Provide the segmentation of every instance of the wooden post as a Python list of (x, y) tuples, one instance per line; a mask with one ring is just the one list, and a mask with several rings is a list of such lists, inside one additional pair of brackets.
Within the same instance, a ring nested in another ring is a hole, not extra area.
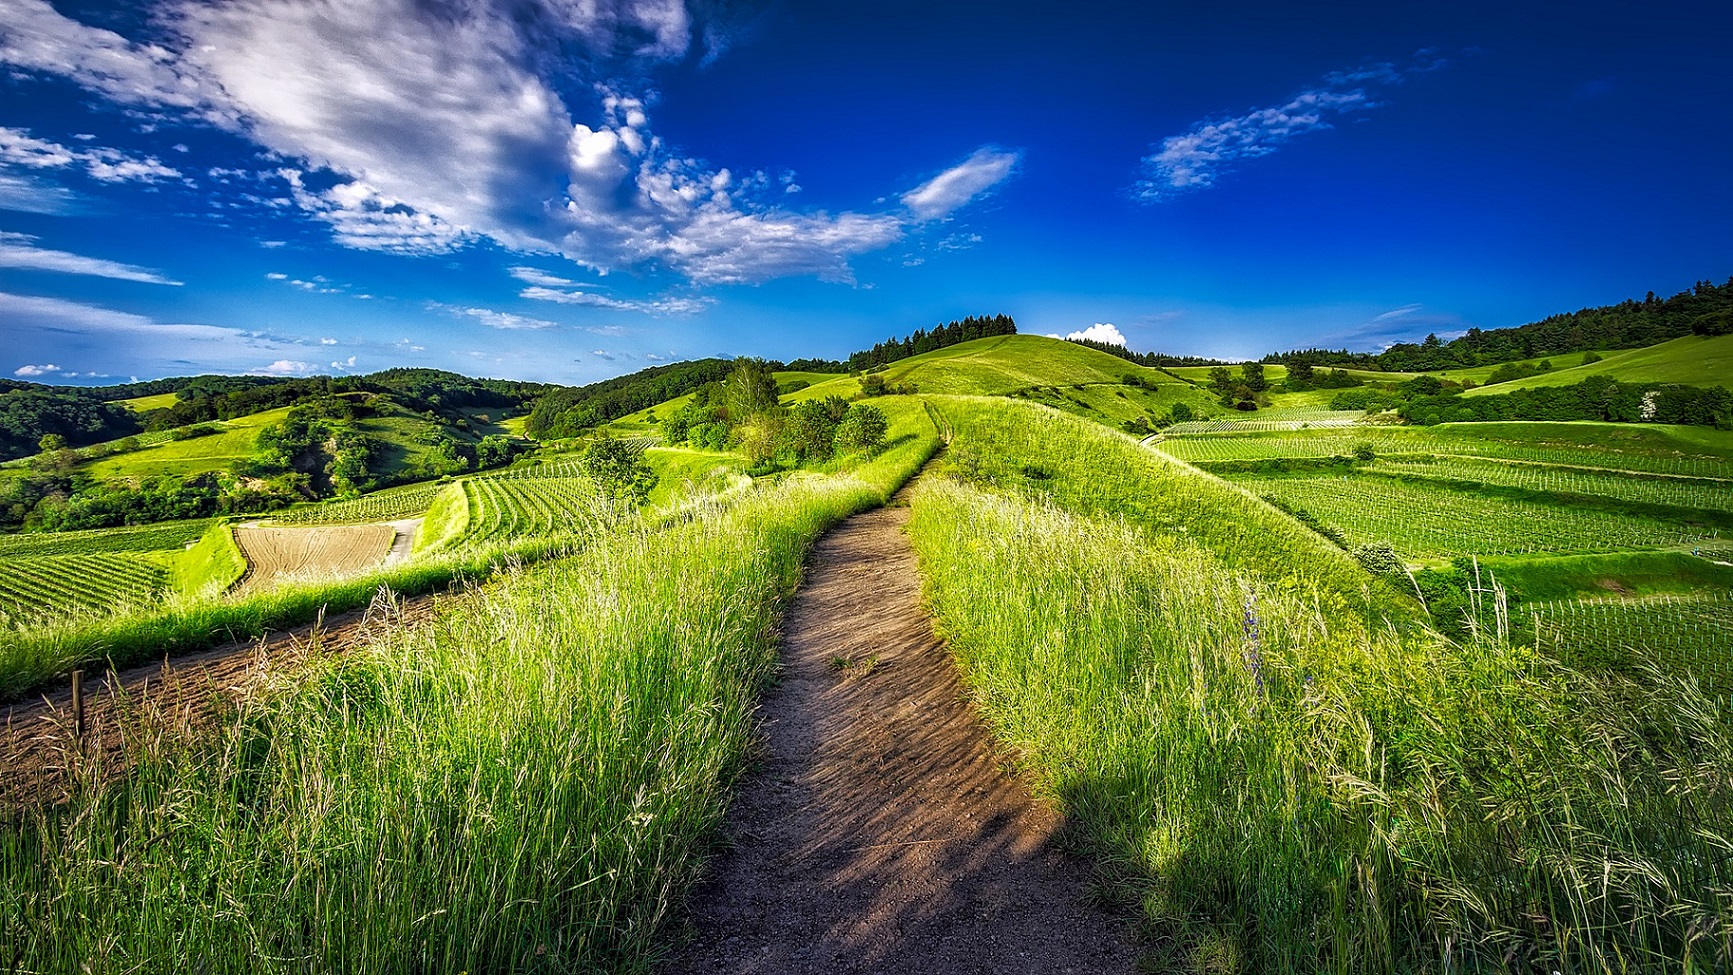
[(82, 745), (86, 730), (85, 704), (83, 688), (83, 669), (75, 669), (72, 673), (72, 705), (75, 735), (76, 740)]

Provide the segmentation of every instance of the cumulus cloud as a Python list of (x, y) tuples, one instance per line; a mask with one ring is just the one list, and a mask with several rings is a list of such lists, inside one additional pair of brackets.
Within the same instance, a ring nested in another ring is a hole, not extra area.
[(1125, 337), (1115, 325), (1110, 323), (1095, 323), (1087, 328), (1066, 334), (1064, 338), (1068, 340), (1085, 340), (1105, 343), (1126, 347), (1128, 342)]
[(1010, 176), (1020, 158), (1019, 153), (983, 147), (957, 165), (950, 168), (902, 196), (901, 201), (918, 220), (930, 220), (945, 216), (989, 191)]
[(43, 364), (39, 365), (27, 364), (14, 369), (14, 375), (19, 377), (30, 378), (40, 377), (61, 372), (61, 367), (54, 364)]
[[(903, 196), (903, 210), (873, 213), (788, 210), (793, 180), (716, 168), (667, 145), (651, 130), (647, 102), (626, 90), (570, 88), (553, 76), (573, 68), (593, 80), (642, 76), (618, 65), (685, 57), (696, 42), (719, 52), (722, 38), (701, 39), (682, 0), (549, 0), (535, 7), (507, 0), (433, 4), (418, 0), (360, 0), (337, 4), (293, 0), (165, 1), (153, 22), (157, 38), (133, 39), (74, 20), (42, 0), (12, 0), (0, 14), (0, 61), (24, 72), (67, 78), (123, 106), (174, 111), (244, 136), (285, 161), (286, 200), (326, 224), (338, 242), (358, 249), (436, 255), (485, 238), (522, 253), (554, 253), (598, 271), (639, 266), (668, 268), (699, 284), (749, 283), (796, 274), (851, 282), (850, 258), (898, 241), (913, 223), (942, 217), (989, 190), (1010, 172), (1017, 154), (987, 148)], [(100, 160), (85, 165), (99, 178), (150, 178), (153, 160)], [(380, 57), (380, 38), (390, 38), (391, 55)]]
[(35, 244), (37, 237), (0, 230), (0, 267), (54, 272), (102, 277), (120, 280), (175, 286), (180, 286), (181, 282), (170, 279), (153, 270), (97, 258), (93, 258), (62, 251), (38, 248)]
[(1307, 133), (1332, 128), (1332, 120), (1345, 114), (1379, 107), (1378, 90), (1400, 84), (1407, 75), (1436, 70), (1448, 62), (1428, 52), (1422, 52), (1406, 67), (1383, 63), (1326, 75), (1319, 84), (1303, 89), (1281, 104), (1255, 109), (1244, 114), (1201, 121), (1187, 131), (1164, 139), (1156, 150), (1142, 160), (1143, 175), (1135, 192), (1145, 202), (1156, 202), (1212, 186), (1239, 161), (1271, 155), (1292, 139)]
[(254, 373), (277, 376), (304, 375), (312, 371), (314, 367), (309, 363), (297, 360), (280, 359), (251, 371)]

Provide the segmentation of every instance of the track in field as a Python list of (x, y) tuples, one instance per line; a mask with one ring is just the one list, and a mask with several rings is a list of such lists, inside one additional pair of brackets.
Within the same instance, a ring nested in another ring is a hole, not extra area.
[(908, 510), (889, 507), (854, 517), (820, 540), (784, 623), (782, 680), (763, 702), (764, 759), (746, 780), (724, 827), (732, 849), (690, 899), (695, 916), (687, 943), (661, 968), (666, 973), (776, 973), (1131, 972), (1136, 955), (1120, 923), (1083, 902), (1088, 871), (1052, 848), (1059, 816), (1033, 801), (1022, 784), (1006, 772), (966, 699), (950, 657), (921, 605), (914, 556), (901, 530)]

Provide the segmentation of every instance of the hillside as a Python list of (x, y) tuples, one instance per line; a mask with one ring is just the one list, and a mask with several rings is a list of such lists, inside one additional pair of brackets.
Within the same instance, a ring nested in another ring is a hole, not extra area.
[[(889, 384), (914, 384), (920, 393), (971, 395), (1005, 395), (1038, 387), (1075, 386), (1090, 384), (1122, 384), (1127, 376), (1135, 376), (1145, 383), (1158, 384), (1175, 382), (1171, 376), (1071, 342), (1034, 335), (1013, 335), (975, 340), (895, 362), (878, 373)], [(861, 389), (858, 377), (839, 377), (794, 393), (794, 401), (831, 395), (852, 396)]]
[(1530, 388), (1573, 385), (1593, 376), (1607, 376), (1623, 383), (1659, 382), (1703, 386), (1733, 386), (1733, 335), (1708, 337), (1692, 335), (1629, 351), (1605, 353), (1601, 361), (1555, 369), (1536, 375), (1468, 391), (1465, 396), (1488, 395)]

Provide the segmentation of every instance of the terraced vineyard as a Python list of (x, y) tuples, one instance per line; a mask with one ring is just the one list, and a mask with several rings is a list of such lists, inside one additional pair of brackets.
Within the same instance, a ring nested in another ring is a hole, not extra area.
[(1618, 664), (1646, 658), (1667, 669), (1692, 673), (1719, 692), (1733, 691), (1733, 592), (1691, 597), (1669, 597), (1624, 601), (1598, 600), (1572, 600), (1524, 606), (1543, 645), (1569, 658)]
[(1367, 444), (1379, 455), (1422, 454), (1473, 457), (1707, 478), (1733, 479), (1733, 450), (1688, 440), (1683, 428), (1652, 428), (1620, 429), (1618, 424), (1544, 423), (1478, 423), (1423, 427), (1370, 427), (1271, 434), (1212, 434), (1164, 439), (1156, 446), (1170, 456), (1190, 462), (1254, 461), (1282, 458), (1317, 458), (1351, 455), (1358, 444)]
[(1733, 482), (1705, 479), (1651, 476), (1523, 463), (1453, 457), (1440, 458), (1381, 460), (1368, 468), (1373, 471), (1518, 488), (1531, 491), (1595, 496), (1627, 501), (1724, 512), (1733, 511)]
[(1227, 418), (1179, 423), (1167, 428), (1166, 434), (1173, 436), (1219, 433), (1256, 433), (1298, 431), (1305, 429), (1338, 429), (1355, 427), (1365, 418), (1365, 410), (1342, 411), (1323, 409), (1282, 410), (1279, 415), (1268, 415), (1253, 419)]
[(442, 488), (436, 484), (415, 484), (380, 491), (347, 501), (334, 501), (292, 509), (275, 517), (275, 521), (286, 524), (346, 524), (389, 521), (415, 517), (424, 513)]
[(10, 556), (0, 559), (0, 621), (12, 625), (49, 614), (109, 610), (116, 604), (136, 604), (152, 601), (160, 595), (167, 581), (167, 571), (163, 565), (136, 554), (99, 553), (95, 554), (30, 555)]
[(544, 536), (587, 532), (596, 528), (601, 517), (603, 501), (588, 478), (574, 476), (502, 477), (468, 479), (463, 485), (469, 506), (469, 527), (464, 537), (465, 541), (478, 542), (528, 535)]
[(1387, 540), (1407, 559), (1448, 559), (1456, 556), (1531, 553), (1569, 554), (1651, 548), (1690, 543), (1702, 537), (1677, 524), (1612, 512), (1523, 501), (1384, 478), (1351, 476), (1323, 478), (1237, 478), (1244, 487), (1342, 530), (1353, 545)]
[(212, 523), (211, 518), (128, 527), (67, 532), (0, 535), (0, 557), (35, 555), (80, 555), (115, 552), (135, 552), (177, 550), (199, 539)]

